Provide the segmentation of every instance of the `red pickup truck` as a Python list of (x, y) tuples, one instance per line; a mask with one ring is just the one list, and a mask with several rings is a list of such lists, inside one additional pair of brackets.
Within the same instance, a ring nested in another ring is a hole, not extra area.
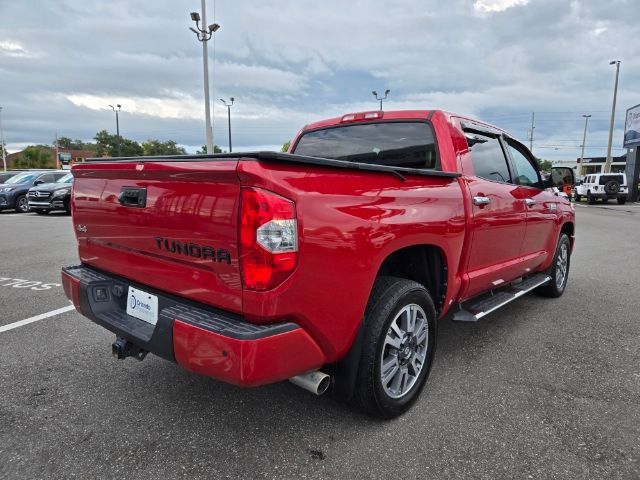
[(573, 206), (555, 187), (574, 181), (571, 169), (554, 169), (551, 179), (544, 179), (531, 152), (508, 133), (485, 123), (443, 111), (357, 112), (305, 126), (292, 142), (289, 153), (266, 152), (191, 156), (116, 159), (75, 165), (72, 210), (81, 264), (61, 271), (65, 292), (79, 312), (117, 335), (111, 349), (116, 357), (143, 359), (149, 351), (191, 371), (240, 386), (256, 386), (288, 379), (318, 394), (332, 386), (335, 395), (351, 401), (374, 416), (389, 418), (403, 413), (417, 398), (433, 365), (438, 320), (455, 308), (454, 321), (474, 321), (531, 290), (553, 298), (562, 295), (567, 281), (575, 227)]

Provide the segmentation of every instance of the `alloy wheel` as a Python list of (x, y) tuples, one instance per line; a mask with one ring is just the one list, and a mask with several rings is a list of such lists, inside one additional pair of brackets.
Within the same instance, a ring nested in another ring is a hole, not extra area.
[(380, 361), (381, 367), (380, 371), (381, 383), (386, 394), (395, 399), (403, 397), (412, 389), (425, 365), (427, 356), (428, 334), (428, 321), (424, 310), (418, 304), (410, 304), (403, 307), (394, 318), (389, 327), (383, 346)]

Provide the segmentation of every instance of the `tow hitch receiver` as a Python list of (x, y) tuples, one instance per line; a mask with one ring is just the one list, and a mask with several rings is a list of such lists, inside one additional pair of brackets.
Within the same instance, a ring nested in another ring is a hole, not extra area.
[(144, 360), (149, 351), (147, 351), (142, 349), (136, 345), (132, 343), (121, 337), (117, 337), (112, 346), (112, 355), (116, 358), (122, 360), (128, 357), (133, 357), (140, 361)]

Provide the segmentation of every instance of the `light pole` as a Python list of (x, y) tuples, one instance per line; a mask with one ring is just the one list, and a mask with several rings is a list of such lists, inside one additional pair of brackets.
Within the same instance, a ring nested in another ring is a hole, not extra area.
[[(207, 144), (207, 153), (210, 154), (214, 153), (213, 138), (213, 129), (210, 111), (209, 86), (208, 59), (208, 49), (207, 44), (214, 34), (220, 27), (216, 22), (206, 27), (206, 9), (205, 0), (201, 0), (201, 11), (202, 17), (196, 12), (190, 12), (191, 19), (196, 23), (196, 28), (190, 27), (190, 30), (194, 32), (197, 38), (203, 45), (203, 59), (204, 81), (205, 111), (206, 134)], [(200, 20), (202, 20), (202, 25), (205, 26), (205, 29), (200, 28)]]
[(377, 100), (380, 102), (380, 111), (382, 111), (383, 107), (383, 100), (385, 100), (390, 92), (389, 88), (388, 90), (387, 88), (384, 93), (384, 97), (379, 97), (377, 91), (372, 91), (372, 93), (376, 99)]
[(223, 99), (218, 99), (227, 107), (228, 115), (228, 133), (229, 151), (231, 154), (232, 150), (232, 143), (231, 130), (230, 109), (231, 107), (234, 103), (234, 97), (230, 97), (230, 103), (228, 103)]
[(615, 79), (613, 99), (611, 116), (606, 160), (603, 174), (604, 173), (610, 173), (611, 162), (612, 160), (611, 154), (613, 134), (616, 102), (618, 85), (619, 73), (621, 60), (615, 60), (610, 62), (610, 65), (616, 65), (616, 75)]
[(590, 114), (584, 114), (582, 115), (585, 119), (585, 124), (584, 128), (583, 139), (581, 149), (580, 164), (579, 171), (578, 173), (581, 178), (584, 174), (584, 165), (583, 167), (584, 159), (584, 154), (586, 139), (587, 129), (588, 125), (588, 121), (591, 116)]
[(113, 105), (109, 105), (114, 112), (115, 112), (116, 118), (117, 137), (118, 145), (118, 157), (122, 156), (121, 155), (121, 141), (119, 129), (119, 111), (121, 110), (121, 106), (120, 104), (116, 104), (116, 109)]
[(4, 138), (3, 130), (2, 125), (2, 108), (4, 107), (0, 107), (0, 145), (2, 149), (2, 154), (3, 168), (5, 172), (7, 171), (6, 160), (6, 156)]

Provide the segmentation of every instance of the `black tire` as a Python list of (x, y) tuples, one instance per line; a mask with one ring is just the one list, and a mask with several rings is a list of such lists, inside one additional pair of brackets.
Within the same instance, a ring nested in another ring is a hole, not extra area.
[(604, 189), (605, 193), (610, 194), (614, 194), (618, 192), (620, 187), (619, 183), (618, 182), (614, 180), (610, 180), (604, 185)]
[(608, 196), (607, 198), (606, 196), (602, 198), (602, 203), (608, 203), (608, 199), (609, 201)]
[(581, 195), (580, 195), (576, 193), (575, 195), (574, 193), (574, 198), (575, 202), (580, 202), (581, 200)]
[[(536, 293), (548, 297), (555, 298), (559, 297), (563, 294), (567, 284), (570, 268), (570, 243), (569, 238), (566, 234), (561, 233), (551, 267), (547, 270), (546, 274), (551, 276), (551, 280), (545, 285), (536, 289)], [(558, 278), (561, 274), (562, 269), (561, 264), (564, 262), (559, 262), (559, 257), (563, 255), (566, 254), (566, 269), (565, 269), (562, 281), (560, 282)], [(562, 249), (566, 249), (564, 253)]]
[(618, 197), (617, 199), (617, 203), (621, 205), (624, 205), (626, 203), (627, 199), (624, 197)]
[(36, 214), (41, 215), (46, 215), (50, 212), (48, 210), (44, 210), (38, 209), (37, 210), (33, 210)]
[[(433, 361), (436, 342), (436, 317), (435, 308), (431, 297), (423, 285), (413, 281), (394, 277), (379, 277), (375, 282), (364, 316), (364, 336), (353, 402), (361, 409), (376, 418), (394, 418), (408, 410), (417, 399), (427, 380)], [(419, 318), (424, 314), (424, 325), (426, 329), (426, 338), (422, 347), (410, 339), (418, 340), (418, 334), (414, 337), (405, 334), (401, 349), (393, 349), (387, 342), (388, 335), (392, 334), (391, 324), (398, 322), (405, 318), (401, 312), (407, 308), (413, 308)], [(392, 349), (395, 353), (397, 372), (401, 373), (399, 396), (394, 398), (388, 391), (392, 386), (398, 374), (390, 376), (391, 380), (384, 384), (382, 378), (382, 363), (386, 352), (392, 357)], [(420, 369), (416, 372), (413, 359), (420, 353), (424, 353), (424, 361)], [(402, 394), (403, 384), (408, 389)], [(413, 371), (414, 375), (410, 376), (409, 371)]]
[(587, 192), (587, 200), (588, 204), (595, 204), (595, 200), (597, 200), (591, 194), (591, 192)]
[(21, 195), (16, 198), (15, 203), (15, 211), (19, 213), (25, 213), (29, 212), (28, 201), (25, 195)]

